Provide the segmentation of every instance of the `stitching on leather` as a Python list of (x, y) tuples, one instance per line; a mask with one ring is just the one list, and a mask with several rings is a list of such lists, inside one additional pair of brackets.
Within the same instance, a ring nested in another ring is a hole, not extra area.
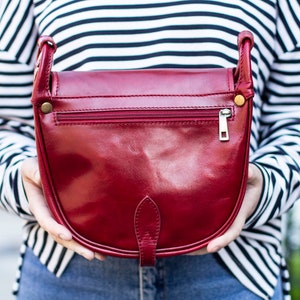
[(241, 59), (241, 76), (239, 76), (238, 84), (238, 88), (240, 86), (242, 82), (244, 82), (244, 57), (245, 55), (244, 50), (245, 46), (244, 43), (242, 43), (241, 48), (241, 54), (242, 52)]
[[(229, 76), (231, 75), (230, 72), (232, 72), (232, 69), (227, 69), (227, 77), (226, 75), (227, 80), (227, 84), (228, 92), (230, 92), (230, 82), (229, 78), (233, 76)], [(234, 83), (234, 79), (233, 77), (233, 81)]]
[(60, 86), (60, 81), (59, 76), (56, 76), (57, 87), (56, 90), (56, 95), (58, 95), (58, 93)]
[(49, 99), (51, 97), (50, 88), (50, 77), (52, 66), (53, 56), (54, 54), (52, 50), (54, 49), (52, 49), (51, 48), (50, 53), (47, 58), (49, 59), (46, 61), (47, 65), (47, 67), (46, 71), (45, 76), (47, 79), (47, 85), (46, 89), (48, 94)]
[(77, 99), (88, 98), (124, 98), (151, 97), (207, 97), (211, 96), (233, 94), (234, 90), (231, 91), (229, 88), (229, 91), (216, 93), (198, 94), (138, 94), (118, 95), (100, 95), (102, 94), (96, 95), (75, 96), (62, 96), (58, 95), (57, 98), (67, 100)]
[[(214, 123), (218, 124), (218, 119), (214, 120), (196, 121), (154, 121), (130, 122), (124, 123), (126, 122), (120, 123), (115, 122), (113, 123), (85, 122), (77, 122), (79, 123), (74, 122), (64, 123), (66, 122), (61, 123), (60, 121), (55, 120), (55, 125), (58, 126), (89, 126), (87, 125), (94, 126), (104, 127), (129, 126), (134, 126), (141, 125), (139, 126), (154, 125), (163, 125), (167, 126), (168, 125), (189, 126), (193, 125), (195, 126), (203, 124)], [(233, 121), (232, 117), (229, 121)]]

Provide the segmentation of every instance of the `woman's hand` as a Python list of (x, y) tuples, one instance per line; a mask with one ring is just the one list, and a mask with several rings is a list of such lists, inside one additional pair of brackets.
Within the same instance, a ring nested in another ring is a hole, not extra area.
[(49, 233), (54, 240), (63, 246), (73, 251), (89, 260), (96, 258), (102, 260), (106, 258), (99, 253), (95, 253), (81, 245), (74, 240), (70, 231), (66, 228), (55, 221), (52, 216), (45, 200), (41, 186), (40, 175), (36, 158), (30, 158), (25, 160), (22, 166), (22, 174), (23, 182), (29, 204), (29, 208), (35, 217), (37, 221), (42, 228)]
[(197, 255), (216, 252), (229, 244), (237, 238), (240, 234), (247, 219), (254, 211), (258, 204), (262, 190), (263, 184), (263, 178), (261, 172), (257, 166), (253, 164), (249, 164), (248, 177), (247, 186), (245, 196), (240, 210), (235, 220), (229, 229), (221, 236), (211, 241), (207, 246), (207, 247), (191, 253), (191, 255)]
[(207, 249), (208, 252), (215, 252), (226, 246), (231, 242), (237, 238), (240, 234), (247, 219), (254, 211), (258, 204), (261, 195), (263, 184), (263, 178), (261, 172), (257, 166), (253, 164), (249, 164), (248, 177), (247, 186), (245, 196), (240, 210), (235, 220), (227, 232), (221, 236), (215, 239), (208, 244)]

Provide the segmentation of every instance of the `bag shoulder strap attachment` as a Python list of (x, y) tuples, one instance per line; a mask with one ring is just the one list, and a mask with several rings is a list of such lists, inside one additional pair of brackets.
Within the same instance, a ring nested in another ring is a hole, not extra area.
[(235, 70), (234, 76), (236, 84), (235, 89), (235, 96), (234, 101), (237, 106), (243, 106), (246, 100), (253, 98), (254, 94), (253, 85), (252, 75), (251, 60), (251, 50), (254, 44), (254, 39), (252, 33), (248, 31), (242, 31), (238, 36), (238, 46), (239, 58), (237, 66)]

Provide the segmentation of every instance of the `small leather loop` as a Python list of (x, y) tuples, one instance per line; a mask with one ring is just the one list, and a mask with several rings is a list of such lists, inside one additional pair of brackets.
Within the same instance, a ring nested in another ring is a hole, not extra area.
[(236, 83), (235, 91), (235, 95), (239, 95), (239, 94), (244, 96), (246, 100), (254, 96), (253, 85), (252, 73), (251, 64), (251, 50), (254, 45), (254, 38), (252, 33), (248, 31), (242, 31), (238, 36), (238, 43), (239, 59), (236, 70), (234, 75)]
[(136, 209), (134, 222), (135, 226), (135, 231), (138, 244), (140, 252), (140, 266), (154, 266), (156, 261), (156, 248), (159, 236), (160, 230), (160, 215), (158, 207), (154, 201), (149, 197), (147, 196), (139, 203)]

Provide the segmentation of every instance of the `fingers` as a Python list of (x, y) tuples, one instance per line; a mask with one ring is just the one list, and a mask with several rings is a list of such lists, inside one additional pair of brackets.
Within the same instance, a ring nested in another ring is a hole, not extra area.
[(233, 224), (231, 226), (228, 231), (227, 231), (221, 236), (217, 238), (210, 242), (207, 246), (207, 252), (211, 253), (216, 252), (225, 247), (228, 245), (239, 236), (241, 232), (245, 222), (245, 218), (242, 216), (239, 217), (237, 217)]
[(208, 253), (216, 252), (228, 245), (238, 237), (243, 229), (244, 226), (247, 219), (254, 211), (257, 206), (261, 194), (263, 178), (261, 173), (257, 166), (251, 164), (249, 165), (248, 176), (247, 187), (244, 199), (242, 205), (238, 214), (235, 220), (228, 230), (221, 236), (215, 239), (208, 244), (207, 249)]
[(43, 228), (53, 236), (56, 237), (62, 237), (66, 240), (72, 240), (72, 235), (66, 228), (59, 224), (53, 219), (45, 200), (41, 187), (40, 178), (36, 159), (32, 158), (24, 162), (22, 167), (22, 171), (24, 186), (29, 203), (29, 208), (42, 228)]
[(95, 254), (95, 258), (101, 261), (104, 261), (106, 258), (106, 256), (96, 252)]
[(73, 239), (71, 232), (65, 227), (55, 221), (51, 214), (48, 206), (44, 198), (43, 192), (41, 186), (39, 171), (37, 161), (35, 158), (31, 158), (23, 162), (22, 169), (22, 174), (24, 186), (28, 200), (29, 204), (29, 208), (32, 213), (35, 217), (40, 226), (46, 231), (47, 231), (54, 240), (63, 246), (73, 251), (89, 260), (96, 258), (100, 260), (105, 260), (105, 255), (97, 254), (81, 245)]
[(192, 252), (186, 254), (192, 256), (195, 255), (203, 255), (208, 253), (207, 249), (206, 248), (205, 246), (204, 248), (202, 248), (193, 252)]

